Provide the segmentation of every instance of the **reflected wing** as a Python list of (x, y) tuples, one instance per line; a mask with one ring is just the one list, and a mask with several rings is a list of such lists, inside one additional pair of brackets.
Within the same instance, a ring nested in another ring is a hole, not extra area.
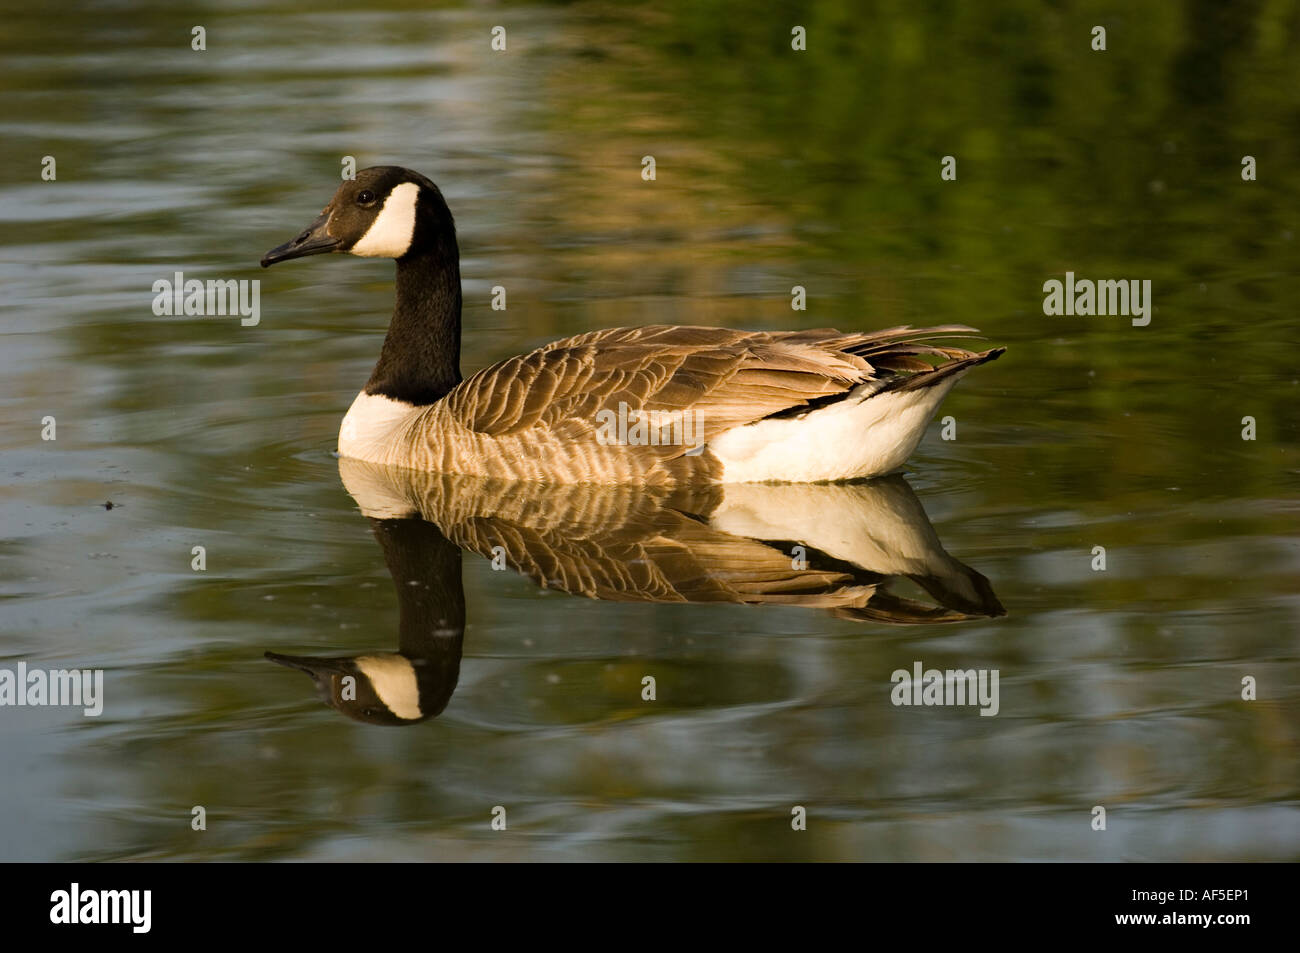
[[(490, 560), (495, 558), (546, 587), (599, 599), (618, 601), (768, 604), (830, 609), (848, 618), (900, 623), (952, 621), (1003, 612), (985, 579), (944, 552), (914, 495), (901, 479), (846, 486), (697, 487), (666, 490), (574, 484), (548, 487), (391, 468), (341, 459), (345, 484), (368, 515), (386, 517), (420, 516), (438, 525), (449, 540)], [(885, 592), (883, 586), (899, 576), (913, 579), (940, 602), (938, 607)]]

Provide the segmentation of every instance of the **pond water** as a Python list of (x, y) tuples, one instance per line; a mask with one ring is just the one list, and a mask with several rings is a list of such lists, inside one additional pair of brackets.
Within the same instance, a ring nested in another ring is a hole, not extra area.
[[(0, 859), (11, 860), (1279, 860), (1300, 858), (1297, 748), (1300, 485), (1297, 240), (1300, 25), (1276, 4), (1103, 4), (1100, 14), (1036, 3), (891, 5), (746, 3), (560, 4), (501, 10), (377, 2), (356, 13), (255, 0), (195, 14), (161, 2), (98, 5), (64, 17), (6, 2), (0, 78), (0, 380), (0, 669), (103, 669), (103, 714), (58, 707), (0, 707)], [(414, 167), (438, 181), (458, 220), (465, 294), (463, 365), (467, 372), (566, 334), (626, 324), (682, 323), (769, 329), (970, 323), (1009, 352), (961, 381), (901, 477), (862, 486), (738, 489), (685, 501), (646, 494), (501, 490), (356, 472), (333, 455), (340, 420), (376, 358), (392, 303), (392, 263), (335, 258), (260, 271), (258, 257), (308, 223), (336, 187), (344, 159)], [(260, 278), (259, 319), (154, 314), (154, 281)], [(1150, 318), (1044, 314), (1044, 282), (1074, 278), (1150, 280)], [(893, 673), (916, 666), (998, 673), (997, 715), (973, 706), (893, 705)], [(368, 696), (350, 709), (330, 693), (340, 672), (380, 682), (405, 664), (420, 671), (416, 716), (393, 728)], [(821, 533), (803, 570), (786, 559), (803, 526)], [(332, 708), (297, 670), (332, 658), (321, 678)], [(1090, 49), (1094, 24), (1107, 26), (1107, 50)]]

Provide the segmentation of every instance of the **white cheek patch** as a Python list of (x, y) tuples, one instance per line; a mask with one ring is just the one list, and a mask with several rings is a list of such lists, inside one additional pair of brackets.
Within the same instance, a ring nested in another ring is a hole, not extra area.
[(398, 184), (388, 195), (379, 214), (364, 235), (348, 250), (352, 254), (365, 257), (380, 257), (399, 258), (409, 250), (413, 239), (419, 186), (410, 182)]
[(355, 663), (360, 671), (369, 679), (379, 699), (399, 718), (414, 720), (421, 718), (416, 672), (410, 661), (399, 655), (379, 655), (355, 658)]

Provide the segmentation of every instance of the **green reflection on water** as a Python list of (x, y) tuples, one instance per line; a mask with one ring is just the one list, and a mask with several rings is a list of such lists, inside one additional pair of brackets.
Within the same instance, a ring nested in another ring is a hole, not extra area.
[[(327, 15), (306, 4), (274, 3), (211, 12), (207, 53), (187, 49), (193, 14), (162, 5), (82, 11), (69, 23), (17, 4), (5, 12), (2, 130), (6, 389), (2, 655), (50, 664), (104, 665), (112, 703), (101, 721), (0, 721), (7, 770), (0, 784), (0, 857), (1136, 858), (1294, 858), (1297, 574), (1296, 169), (1300, 154), (1300, 21), (1295, 3), (678, 4), (647, 11), (616, 4), (553, 5), (505, 13), (511, 51), (493, 58), (482, 14), (409, 3)], [(148, 288), (158, 276), (258, 278), (255, 261), (327, 193), (343, 156), (419, 167), (442, 185), (458, 218), (465, 262), (467, 371), (563, 333), (656, 320), (769, 328), (970, 322), (1009, 354), (962, 383), (946, 405), (959, 439), (926, 438), (912, 480), (947, 545), (996, 581), (1010, 618), (924, 634), (869, 630), (795, 610), (618, 605), (545, 595), (467, 560), (467, 644), (457, 695), (436, 722), (388, 735), (333, 717), (259, 657), (268, 645), (338, 654), (368, 640), (390, 649), (398, 613), (381, 555), (327, 456), (342, 413), (376, 355), (392, 288), (389, 265), (351, 262), (263, 279), (263, 323), (254, 334), (219, 319), (153, 319)], [(1003, 669), (1003, 716), (889, 708), (888, 673), (912, 663)], [(1064, 274), (1152, 281), (1153, 323), (1042, 315), (1042, 283)], [(634, 687), (642, 662), (680, 679), (691, 705), (635, 719), (606, 682)], [(1085, 828), (1092, 804), (1109, 804), (1120, 836), (1101, 843)], [(496, 803), (532, 838), (504, 842), (486, 829)], [(59, 415), (57, 446), (35, 446), (33, 420)], [(808, 804), (814, 824), (790, 845), (789, 805)], [(199, 580), (187, 567), (195, 542), (208, 546), (211, 569)], [(206, 834), (187, 828), (193, 803), (210, 808)], [(1236, 700), (1245, 674), (1260, 679), (1260, 701)], [(490, 310), (489, 288), (510, 286), (509, 311)], [(38, 180), (44, 154), (58, 156), (58, 183)], [(1094, 545), (1108, 549), (1106, 574), (1087, 570)], [(791, 286), (808, 288), (809, 310), (790, 311)], [(795, 22), (808, 27), (807, 53), (788, 45)], [(1089, 50), (1092, 25), (1107, 26), (1108, 50)], [(942, 156), (957, 158), (957, 181), (939, 180)], [(1258, 181), (1241, 181), (1242, 156), (1256, 157)], [(657, 157), (657, 181), (639, 179), (645, 154)], [(1258, 421), (1257, 441), (1239, 439), (1245, 415)]]

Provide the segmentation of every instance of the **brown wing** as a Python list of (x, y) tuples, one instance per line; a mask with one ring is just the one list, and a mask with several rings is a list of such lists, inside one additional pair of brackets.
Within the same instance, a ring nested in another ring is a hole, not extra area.
[(725, 430), (847, 392), (864, 383), (931, 371), (936, 366), (921, 357), (955, 360), (973, 356), (971, 351), (922, 343), (930, 339), (977, 333), (960, 325), (926, 329), (896, 328), (878, 332), (845, 334), (829, 329), (772, 333), (683, 326), (651, 326), (597, 331), (557, 341), (535, 351), (490, 366), (467, 379), (445, 398), (448, 412), (466, 429), (490, 436), (512, 435), (536, 426), (556, 430), (570, 425), (589, 426), (601, 410), (617, 411), (620, 403), (638, 411), (691, 411), (698, 415), (706, 439)]

